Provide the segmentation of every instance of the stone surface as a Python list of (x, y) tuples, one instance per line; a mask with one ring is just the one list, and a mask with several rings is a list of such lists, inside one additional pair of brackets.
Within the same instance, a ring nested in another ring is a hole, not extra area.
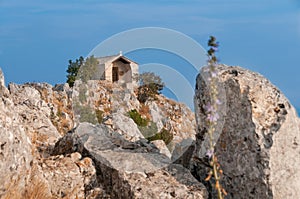
[[(101, 122), (120, 134), (130, 141), (135, 141), (145, 137), (146, 138), (160, 132), (164, 128), (170, 132), (173, 136), (173, 140), (167, 146), (172, 155), (172, 160), (177, 160), (189, 147), (196, 140), (195, 136), (196, 132), (195, 127), (196, 125), (194, 113), (185, 105), (166, 98), (163, 96), (157, 96), (158, 99), (154, 101), (149, 101), (144, 104), (142, 104), (138, 101), (135, 93), (120, 84), (112, 84), (106, 81), (89, 80), (86, 85), (82, 85), (82, 81), (76, 81), (72, 96), (73, 106), (77, 125), (79, 122), (89, 122), (95, 124), (100, 123), (97, 120), (95, 112), (101, 110), (103, 118)], [(135, 124), (132, 119), (128, 117), (128, 112), (135, 109), (144, 118), (149, 119), (149, 124), (147, 128), (140, 127)], [(88, 119), (82, 120), (83, 116)], [(150, 129), (154, 126), (157, 128)]]
[[(173, 171), (168, 168), (171, 163), (171, 154), (169, 149), (179, 151), (176, 156), (180, 156), (187, 143), (179, 144), (190, 137), (195, 141), (195, 119), (193, 113), (184, 105), (167, 99), (162, 96), (158, 96), (159, 100), (142, 105), (138, 100), (130, 85), (114, 84), (104, 81), (88, 81), (86, 85), (80, 86), (80, 82), (75, 82), (80, 87), (69, 88), (68, 84), (51, 85), (46, 83), (28, 83), (21, 85), (12, 83), (6, 88), (3, 75), (0, 69), (0, 183), (0, 198), (126, 198), (208, 198), (205, 188), (191, 176), (190, 172), (179, 165), (173, 165)], [(171, 132), (174, 138), (171, 145), (166, 146), (163, 140), (149, 142), (141, 133), (141, 129), (129, 116), (127, 112), (135, 108), (142, 117), (150, 121), (146, 128), (154, 134), (163, 128)], [(96, 125), (79, 122), (80, 118), (85, 118)]]
[(196, 125), (195, 116), (193, 112), (185, 105), (163, 97), (164, 96), (158, 96), (158, 100), (154, 101), (146, 102), (149, 108), (152, 121), (156, 124), (158, 131), (164, 128), (170, 131), (173, 136), (173, 140), (168, 144), (168, 148), (172, 155), (172, 161), (175, 161), (182, 156), (185, 152), (192, 145), (195, 140), (196, 130)]
[(5, 85), (5, 80), (4, 75), (1, 68), (0, 69), (0, 94), (2, 95), (6, 95), (7, 96), (8, 95), (8, 91)]
[(181, 167), (172, 173), (176, 176), (189, 176), (186, 181), (195, 182), (189, 184), (181, 182), (171, 175), (165, 168), (171, 164), (170, 159), (164, 155), (160, 154), (158, 149), (153, 144), (149, 144), (143, 140), (139, 140), (135, 142), (130, 142), (104, 125), (94, 125), (87, 123), (81, 123), (73, 133), (69, 133), (58, 142), (54, 148), (53, 155), (72, 153), (77, 151), (93, 160), (98, 172), (97, 174), (98, 182), (103, 185), (106, 192), (113, 198), (168, 198), (177, 196), (180, 198), (206, 198), (207, 193), (202, 184), (196, 181), (192, 176), (188, 170)]
[[(132, 195), (127, 198), (149, 199), (174, 198), (195, 199), (193, 198), (202, 199), (207, 198), (207, 193), (202, 184), (197, 181), (190, 173), (189, 171), (180, 165), (172, 164), (169, 167), (152, 173), (148, 173), (145, 175), (138, 173), (125, 174), (124, 177), (132, 188)], [(121, 198), (126, 198), (121, 195), (120, 199)]]
[(22, 119), (18, 113), (16, 112), (14, 102), (10, 98), (9, 93), (5, 85), (4, 76), (0, 68), (0, 133), (1, 137), (0, 142), (0, 198), (6, 196), (13, 189), (17, 189), (24, 192), (24, 187), (26, 183), (27, 178), (26, 174), (30, 171), (30, 165), (33, 159), (32, 152), (32, 147), (31, 143), (26, 134), (26, 130), (22, 123)]
[(166, 145), (164, 141), (162, 140), (155, 140), (150, 142), (152, 143), (159, 149), (160, 153), (165, 155), (169, 158), (171, 159), (172, 155)]
[(45, 183), (50, 195), (54, 198), (94, 198), (101, 195), (102, 197), (106, 195), (102, 188), (100, 186), (97, 181), (96, 170), (91, 159), (87, 157), (82, 159), (80, 153), (73, 153), (66, 156), (61, 155), (49, 157), (38, 162), (37, 168), (33, 176)]
[(112, 113), (113, 129), (121, 135), (122, 135), (128, 140), (133, 142), (145, 137), (140, 133), (140, 132), (137, 125), (136, 124), (132, 119), (128, 117), (123, 114), (118, 113), (114, 113), (113, 115)]
[[(224, 173), (222, 179), (222, 183), (228, 194), (227, 198), (272, 198), (276, 199), (287, 198), (300, 198), (300, 193), (299, 189), (300, 185), (300, 139), (299, 120), (295, 111), (290, 103), (278, 89), (262, 76), (258, 74), (239, 67), (229, 67), (222, 65), (217, 68), (217, 85), (220, 93), (219, 97), (223, 104), (219, 105), (219, 112), (220, 118), (216, 127), (217, 131), (214, 136), (216, 142), (215, 151)], [(205, 79), (205, 67), (198, 76), (197, 80), (195, 98), (195, 109), (198, 127), (197, 132), (196, 150), (195, 153), (199, 161), (193, 161), (193, 172), (201, 181), (207, 176), (208, 168), (206, 165), (208, 161), (205, 155), (207, 151), (208, 136), (206, 132), (207, 127), (205, 121), (204, 107), (210, 100), (208, 83)], [(206, 183), (207, 188), (214, 195), (213, 190), (210, 185)]]
[(20, 119), (21, 125), (23, 125), (26, 132), (26, 134), (32, 143), (37, 146), (36, 149), (39, 150), (44, 150), (51, 145), (54, 145), (60, 136), (58, 129), (56, 128), (51, 120), (51, 108), (50, 104), (45, 102), (42, 97), (39, 91), (30, 85), (23, 85), (9, 84), (10, 97), (14, 103), (14, 111), (19, 115)]
[(30, 170), (30, 165), (33, 159), (32, 150), (31, 140), (27, 137), (25, 128), (22, 124), (22, 119), (16, 111), (12, 100), (0, 95), (0, 132), (1, 136), (0, 143), (0, 199), (13, 189), (17, 189), (23, 192), (25, 186), (27, 177), (26, 175)]

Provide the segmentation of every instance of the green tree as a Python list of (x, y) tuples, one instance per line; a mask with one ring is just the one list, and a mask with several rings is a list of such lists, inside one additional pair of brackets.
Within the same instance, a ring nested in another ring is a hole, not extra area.
[(97, 66), (99, 62), (98, 63), (97, 57), (96, 59), (93, 55), (87, 58), (86, 59), (83, 65), (80, 69), (79, 74), (79, 78), (84, 82), (88, 82), (86, 81), (91, 80), (95, 77), (96, 69), (97, 71)]
[(164, 82), (162, 81), (161, 77), (157, 75), (152, 72), (145, 72), (141, 74), (140, 73), (139, 79), (140, 85), (138, 89), (138, 99), (141, 103), (145, 103), (148, 100), (155, 100), (157, 95), (161, 94), (161, 90), (162, 90), (164, 86)]
[(73, 87), (80, 68), (83, 64), (84, 63), (84, 59), (81, 55), (78, 60), (77, 58), (74, 63), (72, 60), (69, 60), (69, 63), (68, 68), (66, 72), (68, 73), (67, 76), (67, 82), (71, 88), (72, 87)]
[(67, 76), (67, 82), (72, 88), (74, 85), (74, 83), (76, 79), (81, 79), (84, 83), (85, 81), (93, 79), (94, 75), (96, 72), (98, 61), (94, 56), (91, 56), (85, 59), (81, 56), (77, 59), (75, 61), (69, 60), (69, 63), (68, 68), (66, 72), (68, 73)]

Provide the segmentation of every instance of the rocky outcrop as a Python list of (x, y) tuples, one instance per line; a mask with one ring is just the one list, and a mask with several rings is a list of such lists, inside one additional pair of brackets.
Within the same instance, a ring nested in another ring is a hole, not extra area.
[[(85, 84), (80, 84), (72, 90), (67, 84), (52, 86), (46, 83), (28, 83), (21, 85), (12, 83), (6, 88), (3, 75), (0, 70), (0, 131), (1, 135), (0, 144), (0, 183), (0, 198), (144, 198), (207, 198), (206, 189), (191, 174), (188, 170), (179, 165), (171, 163), (181, 155), (186, 146), (186, 140), (195, 140), (195, 121), (193, 113), (183, 105), (158, 95), (159, 100), (142, 104), (137, 99), (136, 94), (126, 87), (104, 81), (89, 81)], [(162, 131), (169, 133), (171, 138), (169, 146), (160, 138), (151, 142), (147, 140), (147, 133), (152, 136)], [(148, 126), (141, 126), (127, 114), (133, 110), (148, 122)], [(180, 144), (185, 141), (184, 145)]]
[(38, 181), (44, 185), (43, 193), (49, 196), (46, 198), (85, 198), (92, 199), (97, 197), (101, 195), (102, 198), (109, 197), (98, 183), (97, 180), (96, 170), (94, 166), (93, 162), (89, 157), (82, 158), (81, 153), (72, 153), (65, 156), (61, 155), (53, 156), (43, 159), (39, 160), (32, 169), (31, 177), (31, 181)]
[(4, 75), (0, 67), (0, 92), (1, 96), (6, 95), (7, 96), (8, 95), (8, 91), (5, 85), (5, 80)]
[[(220, 64), (217, 69), (217, 86), (220, 94), (219, 99), (222, 103), (218, 109), (220, 118), (216, 127), (215, 137), (215, 151), (224, 173), (222, 179), (222, 183), (228, 194), (227, 198), (272, 198), (276, 199), (287, 198), (300, 198), (300, 137), (299, 120), (295, 111), (290, 103), (278, 89), (262, 76), (258, 74), (239, 67), (228, 67)], [(208, 168), (208, 160), (205, 155), (207, 151), (208, 136), (206, 131), (207, 127), (205, 121), (206, 118), (204, 106), (210, 102), (209, 88), (209, 82), (206, 77), (206, 71), (204, 67), (197, 79), (195, 98), (195, 108), (198, 127), (197, 132), (196, 151), (195, 151), (198, 161), (193, 161), (194, 174), (199, 180), (203, 179), (207, 176)], [(214, 192), (210, 184), (206, 183), (207, 188), (214, 196)]]
[(32, 160), (33, 162), (32, 145), (30, 140), (26, 134), (26, 130), (22, 123), (22, 117), (15, 111), (15, 107), (13, 101), (9, 98), (2, 95), (4, 87), (2, 89), (0, 96), (0, 132), (1, 136), (0, 143), (0, 198), (6, 195), (9, 191), (13, 189), (21, 192), (25, 190), (24, 189), (27, 179), (27, 174), (30, 172)]
[[(91, 197), (101, 191), (100, 186), (96, 191), (90, 187), (96, 179), (95, 170), (91, 160), (78, 158), (73, 158), (77, 155), (72, 154), (68, 157), (60, 156), (50, 156), (49, 152), (64, 132), (61, 127), (61, 115), (64, 109), (63, 100), (56, 97), (67, 97), (66, 91), (57, 91), (51, 85), (38, 83), (21, 85), (13, 84), (9, 84), (8, 90), (5, 86), (2, 73), (0, 73), (0, 80), (1, 84), (0, 95), (0, 131), (1, 135), (0, 144), (0, 166), (1, 170), (0, 175), (0, 198), (61, 198), (66, 197), (75, 198), (76, 195), (80, 198), (95, 198)], [(69, 129), (72, 125), (72, 113), (64, 114), (69, 117), (69, 121), (64, 121), (69, 124)], [(55, 119), (60, 120), (56, 124)]]
[(127, 140), (135, 142), (135, 141), (139, 140), (144, 137), (139, 130), (137, 125), (132, 119), (128, 117), (123, 114), (118, 113), (114, 113), (113, 115), (112, 113), (112, 128), (121, 135), (123, 135)]
[(14, 103), (14, 112), (18, 114), (20, 118), (20, 124), (24, 127), (26, 134), (32, 143), (37, 146), (37, 150), (44, 150), (51, 145), (54, 145), (60, 136), (60, 134), (50, 119), (51, 115), (51, 111), (50, 104), (45, 102), (41, 97), (40, 91), (29, 85), (23, 85), (9, 84), (10, 98)]
[(166, 156), (160, 153), (158, 149), (152, 144), (142, 139), (135, 142), (128, 141), (119, 134), (114, 132), (104, 125), (93, 125), (89, 123), (81, 123), (74, 132), (70, 132), (57, 143), (53, 151), (53, 155), (72, 153), (76, 151), (93, 160), (97, 171), (98, 182), (103, 185), (108, 194), (113, 198), (202, 198), (206, 198), (206, 191), (201, 183), (195, 180), (188, 170), (179, 165), (172, 165), (170, 159)]
[[(206, 78), (206, 71), (204, 68), (197, 79), (195, 105), (197, 125), (197, 135), (195, 130), (196, 124), (194, 114), (184, 105), (157, 95), (157, 100), (140, 103), (132, 90), (124, 86), (103, 81), (88, 81), (85, 85), (77, 81), (73, 90), (66, 84), (52, 86), (45, 83), (33, 83), (21, 85), (11, 84), (6, 88), (3, 75), (0, 69), (0, 198), (152, 198), (205, 198), (214, 197), (213, 185), (205, 181), (209, 168), (207, 153), (208, 142), (205, 107), (210, 100), (209, 93), (209, 83)], [(227, 198), (300, 198), (299, 186), (300, 188), (300, 121), (293, 107), (280, 91), (261, 75), (238, 67), (228, 67), (220, 64), (217, 71), (217, 86), (221, 103), (218, 107), (219, 119), (214, 136), (215, 142), (215, 151), (223, 171), (221, 182), (228, 193)], [(129, 113), (135, 114), (133, 118)]]
[(153, 101), (147, 102), (151, 118), (156, 125), (159, 132), (163, 128), (169, 129), (173, 136), (172, 141), (167, 145), (172, 155), (172, 160), (173, 162), (182, 157), (185, 152), (194, 144), (196, 131), (195, 130), (196, 125), (194, 113), (190, 111), (190, 109), (183, 104), (176, 102), (172, 100), (166, 99), (162, 96), (158, 96), (158, 101)]
[[(141, 138), (147, 138), (159, 133), (163, 128), (171, 134), (173, 138), (170, 142), (166, 144), (169, 151), (172, 155), (172, 160), (175, 161), (182, 156), (185, 151), (192, 145), (195, 140), (195, 127), (196, 125), (194, 113), (185, 105), (166, 98), (163, 96), (157, 96), (158, 99), (153, 101), (148, 101), (144, 104), (140, 103), (137, 98), (136, 94), (122, 85), (112, 83), (105, 81), (90, 80), (85, 84), (76, 80), (72, 95), (73, 109), (75, 114), (75, 118), (77, 125), (81, 122), (89, 122), (94, 124), (101, 123), (106, 125), (123, 136), (130, 141), (135, 141)], [(136, 110), (141, 116), (143, 118), (149, 121), (147, 126), (140, 126), (133, 121), (129, 116), (128, 111)]]

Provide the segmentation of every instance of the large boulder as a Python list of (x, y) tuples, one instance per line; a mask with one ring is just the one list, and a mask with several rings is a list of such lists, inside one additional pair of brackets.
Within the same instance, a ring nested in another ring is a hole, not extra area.
[[(221, 180), (223, 186), (229, 194), (226, 198), (262, 198), (266, 199), (271, 198), (277, 199), (286, 198), (300, 198), (300, 139), (299, 120), (294, 108), (280, 90), (273, 85), (265, 78), (261, 75), (239, 67), (230, 67), (223, 65), (217, 66), (217, 78), (216, 85), (219, 89), (219, 98), (222, 102), (218, 109), (220, 118), (216, 127), (216, 131), (214, 135), (215, 145), (214, 149), (224, 174)], [(210, 89), (206, 68), (204, 68), (198, 76), (197, 79), (195, 95), (195, 108), (197, 124), (198, 124), (197, 133), (196, 149), (195, 153), (198, 161), (194, 161), (194, 174), (201, 180), (205, 179), (208, 169), (208, 159), (205, 155), (208, 149), (208, 139), (205, 109), (204, 107), (211, 101), (209, 93)], [(207, 188), (210, 190), (212, 185), (206, 183)]]
[(164, 128), (168, 130), (173, 137), (172, 141), (167, 146), (169, 150), (172, 155), (171, 158), (173, 162), (181, 158), (189, 149), (193, 145), (195, 140), (196, 130), (196, 125), (195, 116), (193, 112), (184, 104), (176, 102), (172, 100), (168, 99), (163, 96), (157, 96), (158, 100), (152, 101), (147, 102), (146, 104), (149, 108), (149, 112), (153, 122), (156, 124), (158, 132)]
[(42, 159), (35, 163), (32, 168), (31, 177), (31, 183), (38, 182), (42, 183), (45, 188), (43, 192), (52, 198), (83, 198), (94, 199), (97, 195), (101, 195), (103, 199), (107, 196), (101, 187), (97, 182), (96, 170), (92, 160), (88, 157), (82, 158), (81, 154), (75, 152), (65, 156), (61, 155), (48, 157), (49, 158)]
[[(143, 139), (132, 142), (128, 141), (119, 134), (113, 131), (105, 125), (93, 125), (89, 123), (81, 123), (74, 131), (67, 134), (58, 142), (54, 148), (52, 155), (66, 154), (78, 151), (85, 157), (90, 157), (94, 162), (97, 172), (98, 183), (102, 185), (107, 193), (113, 198), (176, 198), (206, 198), (206, 191), (201, 183), (197, 182), (191, 175), (189, 171), (181, 166), (174, 167), (173, 172), (169, 172), (170, 158), (160, 153), (158, 149), (152, 144)], [(176, 176), (182, 176), (182, 181), (176, 179)]]
[(113, 129), (121, 135), (123, 135), (127, 140), (132, 141), (136, 141), (144, 137), (139, 130), (137, 124), (130, 118), (121, 113), (114, 113), (113, 115), (112, 113)]
[(26, 133), (29, 139), (36, 147), (35, 149), (38, 151), (46, 150), (48, 146), (53, 146), (58, 139), (61, 135), (51, 119), (53, 116), (53, 111), (51, 108), (50, 103), (47, 103), (42, 97), (41, 92), (31, 85), (19, 85), (11, 83), (9, 85), (10, 97), (14, 103), (14, 112), (19, 115), (20, 119), (20, 125), (24, 126)]

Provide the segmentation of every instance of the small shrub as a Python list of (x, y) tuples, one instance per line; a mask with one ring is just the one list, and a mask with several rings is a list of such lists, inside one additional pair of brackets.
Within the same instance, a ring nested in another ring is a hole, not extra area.
[(160, 90), (162, 90), (162, 86), (154, 83), (150, 83), (150, 84), (140, 86), (138, 89), (138, 94), (137, 99), (138, 97), (139, 102), (144, 103), (149, 100), (156, 100), (157, 98), (156, 96), (160, 94)]
[(103, 121), (103, 116), (104, 112), (100, 110), (95, 110), (96, 116), (97, 119), (99, 124), (101, 124)]
[(128, 112), (130, 118), (134, 120), (135, 123), (139, 126), (145, 127), (147, 126), (149, 121), (146, 119), (142, 118), (138, 111), (135, 109), (132, 110)]
[(164, 86), (164, 84), (161, 78), (157, 75), (151, 72), (144, 72), (146, 73), (142, 73), (139, 77), (140, 85), (139, 89), (138, 87), (137, 96), (138, 100), (142, 103), (144, 103), (148, 100), (156, 100), (157, 98), (156, 96), (160, 94)]
[(171, 142), (173, 138), (173, 134), (168, 130), (167, 131), (164, 127), (160, 132), (151, 137), (146, 138), (150, 141), (159, 140), (163, 140), (167, 146), (170, 142)]
[(69, 60), (69, 63), (68, 68), (66, 72), (67, 72), (67, 82), (71, 88), (72, 87), (73, 87), (80, 68), (83, 64), (84, 63), (84, 59), (81, 55), (78, 60), (77, 58), (76, 61)]

